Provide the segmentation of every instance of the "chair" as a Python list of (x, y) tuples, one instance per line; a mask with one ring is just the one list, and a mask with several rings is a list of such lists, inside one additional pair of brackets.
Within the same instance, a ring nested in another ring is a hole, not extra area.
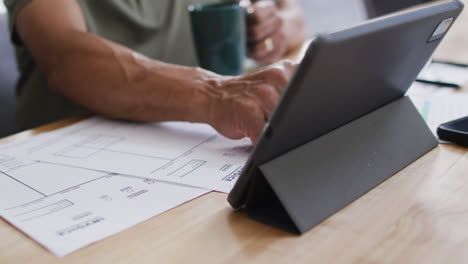
[(14, 56), (14, 50), (9, 37), (7, 19), (7, 14), (0, 14), (0, 138), (4, 137), (13, 133), (14, 132), (15, 110), (15, 84), (18, 77), (18, 74)]

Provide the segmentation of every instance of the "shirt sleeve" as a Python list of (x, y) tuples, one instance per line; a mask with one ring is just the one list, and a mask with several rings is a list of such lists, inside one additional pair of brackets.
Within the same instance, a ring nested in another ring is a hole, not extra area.
[(18, 46), (23, 46), (22, 41), (18, 34), (17, 35), (16, 26), (16, 20), (19, 13), (24, 7), (32, 1), (33, 0), (4, 0), (4, 3), (7, 8), (8, 12), (8, 16), (9, 26), (10, 36), (11, 40), (14, 44)]

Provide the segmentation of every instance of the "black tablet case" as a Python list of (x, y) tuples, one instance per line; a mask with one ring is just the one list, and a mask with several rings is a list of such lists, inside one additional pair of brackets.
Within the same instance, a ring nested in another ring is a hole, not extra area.
[(443, 1), (437, 4), (373, 20), (359, 26), (321, 37), (312, 43), (306, 55), (281, 100), (236, 185), (227, 199), (235, 209), (245, 208), (253, 218), (295, 233), (302, 233), (353, 201), (435, 147), (438, 142), (410, 100), (404, 95), (441, 41), (428, 41), (440, 22), (450, 17), (456, 18), (464, 7), (459, 1)]
[(257, 174), (247, 201), (248, 214), (253, 218), (294, 233), (302, 233), (308, 230), (402, 169), (418, 158), (438, 145), (438, 142), (408, 97), (403, 97), (325, 135), (259, 166)]

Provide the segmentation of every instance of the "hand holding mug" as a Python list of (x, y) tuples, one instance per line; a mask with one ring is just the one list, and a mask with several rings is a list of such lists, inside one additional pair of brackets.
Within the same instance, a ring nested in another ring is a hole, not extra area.
[(270, 64), (277, 61), (283, 57), (288, 50), (288, 41), (285, 26), (285, 19), (282, 15), (280, 10), (275, 2), (270, 0), (261, 0), (250, 4), (247, 8), (248, 12), (247, 23), (247, 36), (249, 47), (249, 57), (263, 64)]

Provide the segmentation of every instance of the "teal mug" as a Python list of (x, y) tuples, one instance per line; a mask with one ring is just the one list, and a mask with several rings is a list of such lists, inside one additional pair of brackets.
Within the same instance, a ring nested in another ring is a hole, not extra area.
[(246, 11), (238, 2), (229, 2), (227, 3), (217, 3), (192, 5), (189, 7), (193, 36), (199, 64), (203, 68), (222, 75), (228, 75), (233, 76), (242, 74), (247, 53), (247, 40)]

